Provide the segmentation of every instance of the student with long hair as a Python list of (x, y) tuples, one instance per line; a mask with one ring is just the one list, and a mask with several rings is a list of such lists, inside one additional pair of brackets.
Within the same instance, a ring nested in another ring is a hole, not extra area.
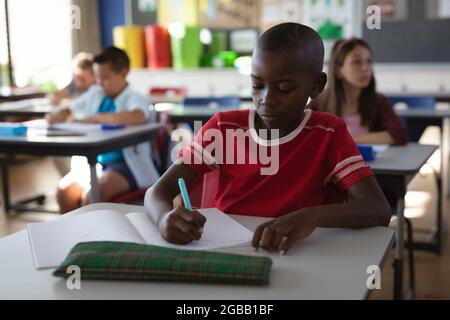
[(364, 40), (353, 38), (351, 39), (338, 41), (333, 48), (328, 71), (329, 80), (327, 89), (316, 99), (311, 102), (309, 107), (314, 110), (332, 113), (340, 117), (346, 122), (348, 130), (357, 144), (385, 144), (402, 145), (407, 143), (407, 132), (386, 97), (376, 92), (376, 82), (373, 69), (373, 54), (371, 48)]

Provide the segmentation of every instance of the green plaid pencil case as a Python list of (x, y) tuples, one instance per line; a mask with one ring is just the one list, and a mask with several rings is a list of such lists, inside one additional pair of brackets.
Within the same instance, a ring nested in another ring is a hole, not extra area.
[(79, 267), (81, 271), (81, 279), (112, 280), (155, 281), (185, 282), (218, 283), (256, 285), (268, 285), (272, 263), (272, 259), (265, 257), (256, 257), (217, 252), (196, 251), (182, 250), (132, 243), (110, 242), (87, 242), (77, 244), (70, 252), (66, 258), (53, 274), (54, 276), (66, 278), (72, 274), (67, 273), (67, 268), (74, 265)]

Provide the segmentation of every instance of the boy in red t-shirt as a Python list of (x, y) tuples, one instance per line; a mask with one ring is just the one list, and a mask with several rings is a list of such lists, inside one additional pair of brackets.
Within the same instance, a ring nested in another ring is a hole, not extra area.
[(254, 234), (253, 245), (286, 253), (295, 241), (307, 237), (318, 227), (357, 228), (388, 225), (391, 214), (389, 206), (369, 167), (365, 163), (346, 128), (345, 123), (334, 115), (305, 110), (308, 99), (315, 98), (322, 92), (327, 80), (326, 74), (322, 73), (324, 50), (323, 43), (318, 34), (310, 28), (296, 23), (284, 23), (271, 28), (260, 37), (253, 55), (252, 76), (254, 110), (233, 111), (216, 114), (199, 132), (190, 146), (182, 150), (178, 155), (179, 160), (166, 173), (146, 194), (145, 204), (149, 214), (166, 240), (173, 243), (184, 244), (200, 239), (205, 219), (198, 211), (191, 212), (181, 207), (173, 208), (173, 200), (179, 193), (177, 181), (181, 177), (189, 184), (199, 175), (215, 170), (219, 170), (218, 190), (214, 199), (215, 206), (226, 213), (270, 217), (274, 219), (258, 227)]

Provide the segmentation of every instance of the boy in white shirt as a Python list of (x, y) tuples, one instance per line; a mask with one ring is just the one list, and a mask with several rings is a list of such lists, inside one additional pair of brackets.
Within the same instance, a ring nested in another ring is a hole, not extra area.
[[(132, 90), (126, 80), (129, 70), (130, 62), (128, 56), (123, 50), (110, 46), (94, 58), (94, 70), (98, 85), (91, 86), (88, 91), (77, 99), (71, 102), (68, 107), (55, 114), (51, 114), (46, 117), (49, 124), (67, 121), (80, 121), (90, 123), (99, 123), (109, 125), (139, 125), (149, 121), (155, 121), (156, 115), (150, 112), (148, 107), (150, 103), (146, 97)], [(142, 143), (137, 146), (114, 151), (99, 155), (97, 160), (103, 167), (103, 173), (99, 180), (99, 187), (100, 201), (106, 202), (115, 196), (126, 191), (150, 186), (159, 178), (159, 174), (152, 161), (150, 143)], [(60, 181), (57, 194), (57, 198), (62, 214), (71, 211), (89, 202), (89, 187), (82, 183), (79, 176), (71, 172)]]

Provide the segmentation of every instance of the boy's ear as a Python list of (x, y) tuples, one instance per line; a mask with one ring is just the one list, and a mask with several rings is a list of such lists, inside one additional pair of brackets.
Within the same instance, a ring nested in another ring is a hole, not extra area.
[(126, 78), (129, 72), (129, 70), (127, 69), (122, 69), (120, 72), (120, 76), (124, 78)]
[(310, 98), (313, 99), (317, 98), (323, 91), (327, 82), (327, 77), (326, 73), (322, 72), (318, 74), (317, 74), (315, 79), (313, 87), (311, 89), (310, 94)]

